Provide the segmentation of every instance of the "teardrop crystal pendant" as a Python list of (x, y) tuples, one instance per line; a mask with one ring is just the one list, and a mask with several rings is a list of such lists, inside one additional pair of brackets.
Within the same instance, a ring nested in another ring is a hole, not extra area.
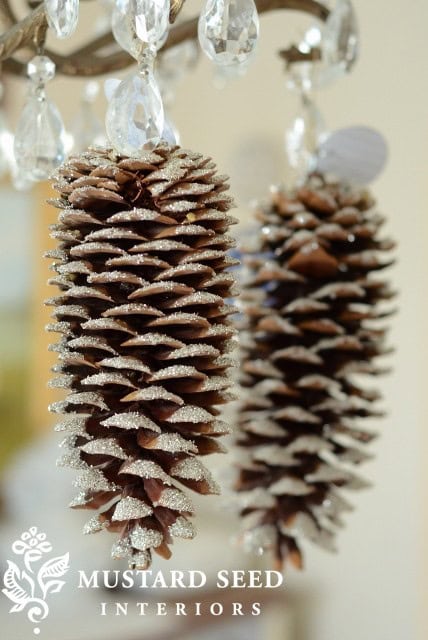
[(36, 89), (30, 93), (19, 120), (15, 135), (14, 146), (14, 153), (18, 169), (23, 171), (31, 180), (43, 180), (49, 178), (55, 168), (63, 162), (65, 155), (64, 127), (61, 116), (55, 105)]
[(108, 137), (115, 150), (125, 155), (135, 156), (144, 148), (154, 148), (160, 141), (164, 127), (164, 111), (161, 96), (152, 71), (147, 69), (144, 73), (140, 73), (129, 76), (118, 85), (109, 103), (106, 116), (106, 128)]
[(142, 49), (142, 45), (147, 44), (155, 45), (158, 49), (164, 43), (169, 27), (170, 0), (116, 0), (112, 15), (112, 29), (114, 37), (120, 46), (138, 60)]
[(320, 143), (323, 139), (325, 134), (325, 124), (322, 116), (319, 110), (313, 101), (306, 94), (302, 94), (302, 100), (299, 112), (292, 124), (285, 134), (285, 144), (288, 161), (290, 165), (295, 171), (297, 179), (304, 178), (307, 173), (315, 166), (316, 160), (316, 152)]
[(44, 0), (44, 5), (49, 26), (53, 29), (58, 38), (67, 38), (74, 32), (77, 26), (79, 13), (79, 0)]
[(350, 70), (356, 61), (359, 53), (359, 39), (357, 19), (351, 0), (337, 0), (336, 4), (330, 14), (324, 26), (322, 33), (321, 45), (323, 60), (328, 67), (340, 67), (343, 73)]
[(259, 32), (259, 19), (257, 10), (254, 0), (207, 0), (199, 19), (198, 28), (199, 41), (202, 49), (211, 60), (220, 65), (230, 65), (244, 62), (249, 59), (257, 44)]

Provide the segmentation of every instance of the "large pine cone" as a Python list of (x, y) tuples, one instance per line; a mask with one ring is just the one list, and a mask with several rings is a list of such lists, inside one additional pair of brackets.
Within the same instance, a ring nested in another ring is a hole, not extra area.
[(358, 445), (371, 441), (373, 434), (359, 428), (359, 418), (378, 415), (373, 406), (378, 394), (359, 385), (354, 374), (376, 375), (382, 371), (373, 359), (385, 353), (384, 342), (385, 330), (377, 321), (390, 313), (378, 305), (392, 296), (390, 290), (377, 273), (391, 263), (382, 259), (382, 253), (393, 248), (393, 242), (379, 238), (379, 230), (384, 220), (375, 210), (373, 201), (369, 194), (338, 183), (328, 182), (320, 175), (311, 175), (299, 191), (292, 193), (276, 192), (270, 205), (257, 212), (261, 224), (259, 249), (249, 260), (251, 278), (246, 291), (245, 319), (247, 330), (243, 347), (243, 386), (248, 388), (240, 415), (238, 492), (243, 492), (240, 500), (246, 539), (249, 548), (273, 550), (279, 567), (287, 560), (300, 568), (302, 559), (298, 541), (303, 536), (326, 548), (333, 547), (333, 534), (341, 523), (340, 512), (350, 507), (339, 493), (338, 488), (358, 488), (366, 484), (350, 469), (368, 456)]
[(67, 415), (56, 429), (70, 432), (63, 444), (69, 450), (58, 463), (82, 470), (74, 485), (81, 491), (70, 506), (101, 510), (85, 527), (87, 534), (106, 528), (121, 534), (112, 551), (114, 557), (127, 557), (132, 567), (147, 568), (151, 563), (151, 549), (168, 558), (173, 535), (191, 539), (195, 532), (187, 518), (193, 511), (192, 503), (175, 481), (202, 494), (217, 493), (219, 489), (198, 456), (224, 450), (217, 437), (229, 431), (215, 407), (230, 399), (228, 371), (231, 361), (227, 355), (234, 332), (227, 317), (233, 310), (223, 299), (231, 297), (234, 279), (226, 270), (236, 262), (226, 254), (233, 242), (226, 230), (235, 220), (226, 214), (231, 205), (225, 176), (219, 176), (211, 159), (174, 147), (164, 146), (135, 158), (122, 157), (109, 150), (92, 150), (72, 159), (59, 169), (54, 187), (61, 197), (53, 202), (62, 211), (51, 235), (59, 241), (59, 249), (49, 252), (57, 276), (51, 281), (60, 287), (60, 295), (46, 302), (53, 305), (55, 321), (47, 329), (63, 334), (59, 343), (51, 348), (59, 352), (59, 362), (53, 370), (60, 374), (51, 385), (71, 390), (65, 400), (53, 404), (50, 410)]

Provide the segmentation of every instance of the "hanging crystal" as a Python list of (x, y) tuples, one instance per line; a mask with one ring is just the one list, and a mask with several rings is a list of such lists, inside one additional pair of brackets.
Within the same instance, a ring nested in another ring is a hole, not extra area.
[[(9, 172), (11, 161), (13, 154), (12, 150), (13, 146), (13, 137), (8, 128), (5, 115), (0, 105), (0, 178), (4, 177)], [(3, 86), (0, 81), (0, 103), (3, 97)]]
[(65, 159), (65, 132), (61, 116), (55, 105), (46, 96), (44, 84), (55, 76), (55, 64), (47, 56), (36, 56), (27, 64), (27, 73), (31, 80), (31, 84), (26, 103), (19, 119), (14, 142), (14, 153), (18, 170), (23, 172), (27, 178), (34, 180), (43, 180), (48, 178), (56, 167)]
[(109, 103), (106, 116), (106, 127), (108, 138), (115, 149), (124, 155), (135, 156), (144, 148), (154, 148), (160, 141), (164, 127), (164, 113), (161, 95), (154, 77), (153, 66), (147, 64), (140, 68), (139, 73), (128, 76), (116, 88)]
[(49, 26), (53, 29), (58, 38), (67, 38), (74, 32), (77, 26), (79, 14), (79, 0), (44, 0), (44, 5)]
[(168, 32), (169, 22), (170, 0), (116, 0), (112, 15), (112, 32), (119, 45), (137, 60), (146, 44), (156, 45), (159, 49), (164, 42)]
[(202, 49), (208, 57), (218, 65), (231, 65), (247, 61), (254, 51), (257, 44), (259, 32), (259, 19), (257, 10), (254, 0), (207, 0), (199, 18), (198, 29), (199, 41)]
[(96, 114), (93, 106), (99, 92), (99, 84), (95, 81), (90, 81), (85, 86), (81, 100), (80, 107), (78, 112), (71, 127), (72, 143), (73, 152), (80, 152), (92, 145), (103, 145), (105, 142), (104, 128)]
[(171, 145), (180, 145), (180, 135), (178, 130), (173, 122), (169, 117), (165, 115), (164, 120), (164, 127), (162, 133), (162, 139), (166, 142)]
[(323, 60), (328, 67), (337, 68), (343, 73), (350, 70), (356, 61), (359, 53), (359, 39), (357, 19), (351, 0), (337, 0), (336, 4), (330, 13), (325, 24), (322, 32), (321, 47)]
[(293, 170), (297, 179), (303, 178), (310, 171), (314, 168), (316, 161), (316, 152), (326, 133), (325, 123), (319, 110), (311, 98), (307, 93), (302, 92), (301, 97), (301, 105), (299, 111), (290, 128), (286, 130), (285, 137), (285, 144), (286, 152), (289, 164)]

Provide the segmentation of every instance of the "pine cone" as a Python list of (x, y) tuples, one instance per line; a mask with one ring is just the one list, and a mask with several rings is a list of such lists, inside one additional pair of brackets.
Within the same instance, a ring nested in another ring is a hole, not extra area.
[(289, 561), (299, 568), (303, 563), (298, 541), (302, 535), (325, 548), (332, 548), (335, 530), (341, 525), (340, 514), (351, 507), (339, 493), (339, 488), (360, 488), (366, 484), (349, 469), (369, 457), (358, 445), (370, 442), (375, 435), (359, 428), (359, 418), (379, 415), (373, 405), (379, 394), (359, 385), (354, 374), (378, 374), (383, 371), (373, 360), (384, 353), (385, 329), (376, 322), (391, 313), (378, 305), (392, 296), (391, 292), (377, 272), (392, 263), (382, 259), (382, 252), (392, 250), (393, 242), (379, 238), (379, 229), (385, 220), (373, 208), (374, 203), (368, 193), (312, 175), (296, 193), (275, 192), (271, 205), (257, 212), (261, 226), (259, 251), (249, 259), (250, 281), (246, 291), (245, 320), (247, 331), (243, 348), (243, 386), (249, 389), (241, 406), (238, 451), (239, 478), (237, 484), (245, 533), (244, 538), (249, 548), (273, 550), (278, 567)]
[(232, 295), (234, 279), (226, 270), (236, 262), (226, 252), (234, 243), (226, 231), (235, 220), (226, 214), (231, 205), (225, 176), (218, 175), (212, 160), (176, 147), (164, 146), (135, 158), (120, 157), (110, 150), (94, 149), (70, 160), (58, 170), (54, 187), (61, 197), (51, 202), (62, 211), (51, 235), (59, 241), (59, 248), (46, 254), (55, 260), (52, 268), (58, 274), (51, 282), (60, 288), (60, 294), (46, 302), (54, 306), (55, 321), (47, 329), (62, 334), (61, 341), (51, 348), (59, 353), (59, 363), (53, 367), (58, 376), (50, 385), (71, 390), (65, 400), (53, 404), (49, 409), (67, 416), (55, 429), (69, 432), (63, 444), (68, 450), (58, 464), (82, 470), (74, 483), (80, 492), (70, 506), (100, 510), (85, 526), (86, 534), (106, 529), (120, 534), (111, 555), (129, 559), (131, 567), (146, 568), (150, 565), (152, 548), (162, 557), (169, 557), (172, 537), (192, 538), (195, 531), (187, 518), (194, 511), (189, 497), (176, 485), (176, 481), (201, 494), (218, 493), (218, 487), (198, 456), (225, 450), (217, 438), (229, 431), (215, 406), (230, 400), (228, 371), (231, 361), (227, 354), (235, 331), (227, 318), (234, 310), (223, 301)]

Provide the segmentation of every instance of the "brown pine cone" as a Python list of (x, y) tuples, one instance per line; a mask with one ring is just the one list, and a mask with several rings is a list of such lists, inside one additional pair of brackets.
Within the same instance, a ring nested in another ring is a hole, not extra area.
[(279, 567), (288, 560), (299, 568), (302, 563), (299, 541), (301, 535), (326, 548), (332, 548), (335, 530), (341, 525), (340, 512), (351, 508), (338, 491), (342, 488), (360, 488), (366, 484), (350, 470), (369, 456), (359, 446), (370, 441), (375, 435), (359, 427), (360, 418), (379, 415), (373, 405), (379, 394), (362, 386), (356, 374), (376, 375), (383, 372), (374, 359), (386, 352), (384, 345), (385, 328), (377, 322), (391, 313), (380, 305), (393, 295), (378, 272), (392, 263), (382, 258), (382, 253), (393, 249), (393, 242), (379, 238), (379, 230), (385, 219), (374, 210), (374, 202), (368, 193), (312, 175), (300, 189), (293, 193), (276, 192), (270, 205), (258, 211), (257, 217), (261, 225), (259, 251), (249, 258), (250, 282), (244, 291), (246, 332), (243, 336), (243, 387), (249, 388), (241, 407), (238, 445), (239, 477), (237, 484), (245, 533), (244, 538), (249, 548), (273, 550)]
[(58, 464), (82, 470), (74, 483), (80, 492), (70, 506), (100, 511), (85, 525), (86, 534), (105, 529), (119, 533), (119, 539), (113, 547), (112, 556), (128, 558), (131, 567), (148, 568), (152, 549), (168, 558), (173, 537), (193, 538), (194, 528), (187, 518), (194, 511), (190, 500), (176, 482), (202, 494), (218, 493), (218, 488), (199, 456), (224, 450), (217, 437), (230, 431), (215, 407), (230, 400), (228, 370), (232, 362), (226, 354), (230, 349), (234, 331), (228, 318), (234, 309), (224, 301), (233, 294), (234, 277), (226, 270), (235, 263), (226, 253), (235, 244), (226, 231), (236, 221), (226, 213), (232, 204), (225, 176), (217, 175), (214, 163), (201, 155), (174, 147), (162, 146), (137, 158), (120, 157), (110, 150), (91, 150), (71, 159), (58, 170), (54, 187), (61, 196), (52, 203), (61, 210), (58, 224), (53, 227), (52, 236), (58, 240), (59, 248), (47, 254), (55, 260), (52, 268), (58, 275), (50, 281), (59, 287), (61, 294), (49, 300), (56, 320), (47, 329), (62, 334), (61, 341), (51, 348), (59, 353), (59, 362), (53, 369), (59, 375), (50, 385), (70, 390), (65, 400), (53, 404), (50, 410), (67, 415), (56, 430), (70, 432), (62, 444), (68, 449)]

